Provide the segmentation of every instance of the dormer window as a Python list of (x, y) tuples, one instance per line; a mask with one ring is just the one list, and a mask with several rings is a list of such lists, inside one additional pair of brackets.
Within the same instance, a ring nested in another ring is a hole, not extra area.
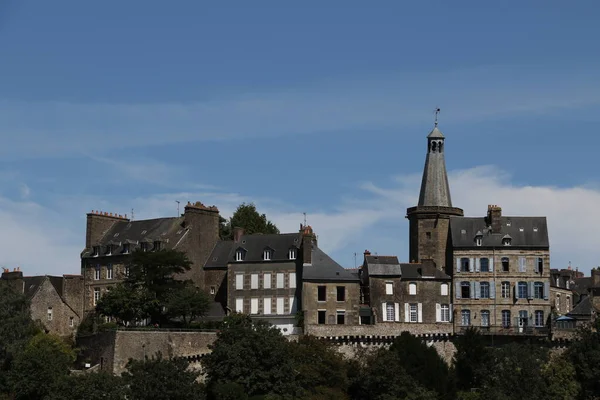
[(123, 253), (125, 254), (129, 254), (130, 250), (130, 245), (129, 243), (125, 243), (124, 245), (123, 243)]
[(502, 239), (502, 244), (505, 246), (510, 246), (512, 241), (512, 237), (509, 235), (505, 235)]
[(296, 248), (290, 248), (288, 254), (288, 258), (291, 260), (295, 260), (297, 257), (297, 252)]
[(263, 252), (263, 260), (267, 261), (272, 259), (272, 250), (268, 248), (265, 248)]
[(140, 245), (141, 250), (144, 252), (146, 252), (148, 249), (148, 243), (146, 242), (141, 242)]
[(482, 242), (483, 234), (479, 230), (475, 236), (475, 242), (476, 246), (482, 246)]
[(244, 261), (245, 257), (245, 250), (240, 248), (241, 249), (237, 249), (235, 254), (236, 258), (236, 261)]
[(154, 249), (152, 250), (156, 251), (160, 251), (161, 249), (161, 242), (159, 241), (154, 241)]
[(109, 256), (112, 255), (112, 247), (114, 247), (110, 244), (106, 246), (106, 252), (105, 254)]
[(93, 250), (92, 255), (94, 257), (98, 257), (99, 255), (100, 250), (100, 246), (93, 246)]

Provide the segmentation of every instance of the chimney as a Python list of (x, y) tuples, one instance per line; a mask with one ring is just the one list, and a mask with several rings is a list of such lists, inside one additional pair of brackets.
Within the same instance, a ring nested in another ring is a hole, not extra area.
[(596, 268), (594, 268), (591, 270), (592, 280), (592, 286), (595, 287), (600, 287), (600, 267)]
[(372, 253), (368, 250), (365, 250), (364, 253), (365, 258), (366, 256), (370, 256), (371, 254)]
[(500, 206), (494, 205), (488, 205), (487, 224), (492, 228), (492, 233), (500, 233), (501, 229), (501, 221), (500, 221), (502, 214), (502, 210)]
[(316, 247), (317, 245), (316, 235), (314, 234), (311, 226), (307, 225), (308, 226), (302, 226), (301, 235), (302, 233), (302, 244), (303, 264), (312, 264), (312, 252), (313, 246)]
[(244, 228), (240, 227), (234, 227), (233, 230), (233, 236), (234, 242), (239, 242), (244, 234)]
[(112, 226), (115, 222), (122, 221), (129, 221), (128, 218), (121, 216), (116, 213), (111, 213), (94, 210), (87, 214), (86, 233), (86, 248), (90, 248), (95, 245)]
[(0, 280), (7, 282), (13, 289), (19, 293), (23, 293), (24, 285), (23, 272), (16, 268), (12, 271), (7, 268), (3, 268), (3, 272), (1, 276), (0, 275)]

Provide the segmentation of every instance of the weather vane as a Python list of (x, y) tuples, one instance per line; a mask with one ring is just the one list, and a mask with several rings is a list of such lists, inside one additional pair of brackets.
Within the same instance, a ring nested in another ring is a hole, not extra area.
[(438, 116), (440, 112), (441, 111), (439, 107), (437, 109), (436, 107), (435, 114), (435, 127), (439, 126), (438, 125)]

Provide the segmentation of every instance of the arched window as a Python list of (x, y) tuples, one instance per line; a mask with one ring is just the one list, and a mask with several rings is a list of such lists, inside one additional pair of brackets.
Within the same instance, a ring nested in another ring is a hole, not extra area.
[(416, 283), (412, 282), (413, 283), (409, 283), (409, 295), (416, 295), (417, 293), (417, 287)]

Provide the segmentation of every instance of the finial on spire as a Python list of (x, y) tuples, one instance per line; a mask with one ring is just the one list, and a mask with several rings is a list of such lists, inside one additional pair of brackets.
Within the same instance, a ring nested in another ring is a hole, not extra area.
[(437, 107), (435, 111), (435, 127), (439, 126), (438, 125), (438, 116), (440, 112), (441, 111), (439, 107)]

